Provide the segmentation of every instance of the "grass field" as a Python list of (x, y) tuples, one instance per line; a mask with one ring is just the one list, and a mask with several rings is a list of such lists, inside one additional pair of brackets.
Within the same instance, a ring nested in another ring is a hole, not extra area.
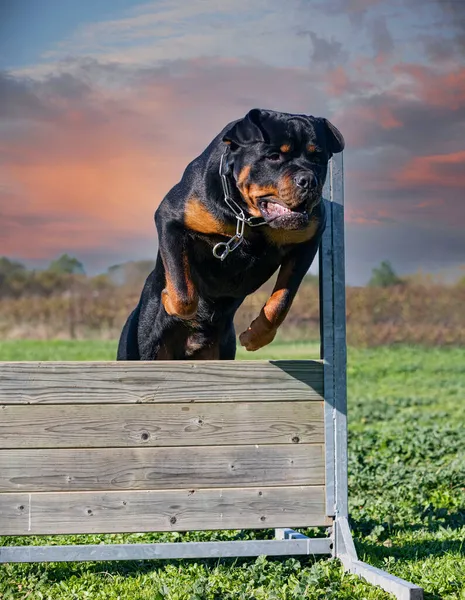
[[(465, 396), (465, 349), (386, 348), (349, 351), (349, 474), (351, 519), (360, 558), (424, 587), (427, 599), (465, 600), (465, 454), (464, 450)], [(0, 568), (0, 599), (101, 600), (285, 600), (316, 599), (379, 600), (391, 598), (387, 594), (343, 573), (337, 561), (319, 560), (259, 560), (178, 562), (82, 563), (39, 565), (5, 565)], [(0, 360), (110, 360), (114, 358), (116, 344), (109, 342), (21, 342), (0, 342)], [(70, 543), (196, 539), (232, 539), (272, 535), (266, 532), (242, 532), (93, 536), (68, 536), (54, 539), (54, 543)], [(315, 358), (318, 354), (318, 344), (285, 344), (281, 343), (247, 357), (240, 353), (239, 358)], [(0, 538), (0, 543), (44, 543), (51, 539), (37, 538)]]

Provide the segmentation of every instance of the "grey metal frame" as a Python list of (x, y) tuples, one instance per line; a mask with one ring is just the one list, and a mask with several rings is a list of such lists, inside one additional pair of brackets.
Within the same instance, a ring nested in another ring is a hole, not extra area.
[(327, 515), (335, 517), (331, 535), (333, 542), (333, 557), (340, 559), (345, 570), (355, 574), (393, 594), (400, 600), (419, 600), (423, 598), (422, 588), (358, 560), (357, 554), (350, 530), (348, 518), (348, 475), (347, 410), (347, 370), (345, 285), (343, 154), (338, 154), (331, 160), (328, 181), (324, 194), (327, 212), (327, 224), (320, 247), (319, 258), (320, 286), (320, 307), (321, 357), (324, 361), (326, 477), (326, 497)]
[(262, 555), (275, 556), (304, 555), (318, 555), (331, 553), (331, 538), (309, 538), (303, 536), (298, 539), (291, 537), (275, 540), (228, 541), (137, 544), (119, 544), (43, 546), (13, 546), (0, 548), (0, 563), (15, 562), (56, 562), (89, 561), (136, 560), (159, 559), (227, 558), (236, 557), (254, 557)]
[(227, 541), (135, 544), (40, 546), (9, 546), (0, 548), (0, 563), (13, 562), (58, 562), (91, 560), (100, 561), (121, 560), (250, 557), (262, 555), (272, 556), (329, 554), (341, 560), (345, 570), (358, 575), (393, 594), (400, 600), (418, 600), (424, 597), (421, 588), (358, 560), (348, 520), (346, 343), (343, 165), (341, 153), (330, 160), (328, 179), (324, 191), (324, 195), (327, 212), (327, 224), (319, 250), (321, 357), (324, 362), (326, 489), (326, 515), (334, 518), (329, 537), (311, 538), (291, 529), (275, 529), (275, 540)]

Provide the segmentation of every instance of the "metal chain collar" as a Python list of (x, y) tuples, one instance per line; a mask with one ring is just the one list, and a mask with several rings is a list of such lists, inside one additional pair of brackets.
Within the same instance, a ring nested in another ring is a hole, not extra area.
[(220, 242), (215, 245), (213, 249), (213, 255), (217, 258), (222, 261), (244, 241), (244, 233), (245, 225), (252, 227), (258, 227), (267, 223), (262, 217), (247, 217), (240, 205), (236, 202), (232, 196), (231, 184), (228, 178), (228, 171), (226, 161), (228, 150), (226, 150), (221, 157), (219, 172), (221, 177), (224, 195), (224, 199), (226, 203), (234, 213), (236, 218), (236, 234), (227, 242)]

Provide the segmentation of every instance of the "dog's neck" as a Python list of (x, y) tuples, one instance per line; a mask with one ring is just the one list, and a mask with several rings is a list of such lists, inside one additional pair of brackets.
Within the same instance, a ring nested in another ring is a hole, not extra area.
[(233, 172), (232, 164), (230, 160), (230, 153), (228, 147), (223, 153), (220, 160), (219, 173), (223, 189), (224, 201), (234, 214), (237, 220), (242, 221), (248, 226), (253, 227), (264, 225), (266, 222), (263, 217), (247, 216), (247, 210), (245, 200), (244, 203), (244, 207), (240, 205), (234, 197), (233, 190), (237, 190), (238, 194), (242, 198), (240, 191), (232, 174)]
[(234, 214), (236, 221), (236, 234), (229, 239), (228, 242), (221, 242), (215, 245), (213, 249), (213, 255), (217, 258), (222, 261), (244, 241), (244, 230), (246, 225), (253, 227), (261, 226), (267, 224), (263, 217), (247, 216), (246, 212), (233, 197), (233, 189), (235, 189), (240, 193), (232, 176), (232, 169), (229, 160), (229, 151), (227, 148), (223, 153), (220, 160), (219, 173), (222, 185), (224, 198), (225, 203)]

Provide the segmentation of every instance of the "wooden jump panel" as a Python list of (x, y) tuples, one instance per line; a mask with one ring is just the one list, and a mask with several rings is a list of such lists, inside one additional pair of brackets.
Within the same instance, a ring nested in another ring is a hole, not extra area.
[(318, 402), (255, 402), (221, 403), (194, 403), (118, 405), (105, 404), (71, 405), (6, 405), (0, 412), (0, 448), (61, 448), (185, 446), (314, 443), (324, 443), (323, 414), (323, 404)]
[(57, 491), (142, 490), (207, 487), (236, 487), (318, 485), (324, 485), (324, 453), (322, 444), (287, 444), (285, 445), (163, 447), (159, 448), (59, 449), (17, 449), (0, 451), (0, 492), (26, 491), (30, 492)]
[(0, 371), (0, 504), (1, 535), (101, 533), (324, 526), (332, 522), (325, 515), (323, 364), (319, 361), (183, 362), (2, 363)]
[(245, 402), (323, 400), (323, 365), (321, 361), (174, 361), (123, 362), (32, 362), (2, 363), (0, 371), (0, 404), (58, 404), (101, 403), (118, 404), (123, 403), (228, 402), (241, 401)]
[(330, 525), (332, 521), (324, 516), (324, 488), (320, 486), (298, 486), (292, 487), (236, 488), (121, 492), (81, 492), (59, 493), (16, 493), (0, 495), (0, 512), (2, 516), (2, 534), (7, 535), (146, 532), (155, 531), (179, 531), (221, 529), (249, 529), (275, 527), (322, 526)]

